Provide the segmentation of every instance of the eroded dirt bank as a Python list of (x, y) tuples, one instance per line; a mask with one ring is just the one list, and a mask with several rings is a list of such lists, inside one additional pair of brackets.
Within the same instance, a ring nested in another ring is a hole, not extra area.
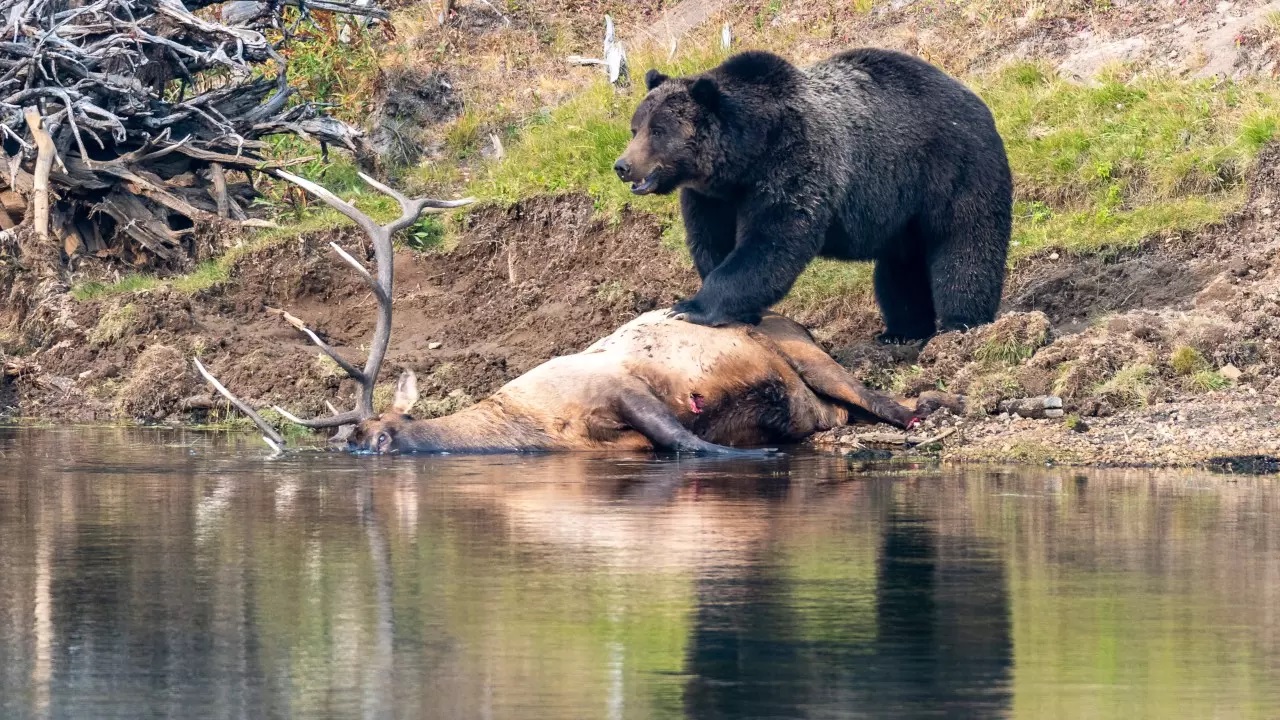
[[(12, 300), (0, 324), (9, 324), (6, 388), (10, 402), (22, 416), (72, 421), (96, 421), (131, 418), (146, 422), (202, 421), (214, 403), (189, 363), (197, 355), (226, 383), (256, 403), (280, 403), (301, 412), (322, 412), (326, 401), (349, 397), (341, 372), (271, 309), (288, 309), (349, 356), (361, 359), (371, 334), (376, 304), (361, 281), (327, 248), (330, 240), (371, 253), (362, 235), (353, 230), (306, 237), (247, 255), (234, 266), (228, 283), (191, 295), (164, 288), (78, 302), (36, 265), (14, 269)], [(548, 358), (578, 349), (639, 313), (669, 302), (692, 287), (695, 278), (674, 253), (659, 251), (660, 228), (648, 217), (627, 215), (615, 224), (595, 216), (589, 197), (569, 196), (533, 199), (510, 209), (486, 208), (469, 215), (460, 246), (450, 253), (397, 252), (394, 335), (383, 377), (393, 379), (403, 367), (413, 367), (425, 381), (424, 394), (451, 408), (483, 395)]]
[[(968, 396), (964, 417), (938, 417), (932, 427), (959, 426), (944, 442), (944, 458), (1072, 463), (1184, 465), (1227, 455), (1280, 454), (1280, 178), (1280, 154), (1271, 151), (1259, 161), (1246, 208), (1226, 222), (1199, 232), (1152, 240), (1144, 248), (1108, 258), (1040, 257), (1021, 263), (1010, 277), (1003, 316), (991, 326), (937, 337), (921, 350), (881, 347), (868, 340), (879, 329), (874, 308), (866, 298), (801, 314), (836, 357), (870, 383), (909, 395), (939, 386)], [(14, 415), (70, 421), (204, 422), (225, 412), (190, 368), (190, 357), (199, 356), (227, 383), (254, 403), (279, 403), (299, 412), (322, 413), (324, 400), (349, 398), (352, 387), (270, 308), (287, 308), (352, 357), (360, 357), (371, 332), (374, 303), (356, 277), (327, 251), (328, 235), (300, 239), (246, 256), (223, 285), (190, 296), (165, 288), (80, 302), (71, 299), (53, 274), (11, 252), (5, 264), (12, 286), (5, 314), (3, 402)], [(509, 209), (487, 208), (469, 214), (458, 250), (443, 254), (402, 251), (397, 256), (396, 318), (384, 383), (409, 366), (424, 378), (422, 414), (439, 414), (467, 404), (549, 357), (579, 349), (638, 313), (667, 303), (696, 287), (695, 274), (675, 253), (658, 251), (661, 230), (650, 217), (626, 213), (614, 224), (595, 216), (588, 197), (535, 198)], [(1001, 401), (1036, 396), (1060, 396), (1065, 417), (1026, 420), (1000, 412)], [(367, 248), (354, 231), (336, 238), (349, 248)]]

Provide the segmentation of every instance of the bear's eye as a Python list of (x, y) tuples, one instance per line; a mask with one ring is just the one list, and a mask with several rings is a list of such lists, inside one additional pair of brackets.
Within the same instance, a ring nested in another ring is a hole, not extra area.
[(665, 133), (665, 129), (661, 126), (654, 126), (650, 127), (650, 137), (662, 137)]

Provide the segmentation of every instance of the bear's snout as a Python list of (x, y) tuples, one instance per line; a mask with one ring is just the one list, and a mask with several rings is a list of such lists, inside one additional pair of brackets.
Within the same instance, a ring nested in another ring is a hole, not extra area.
[(624, 181), (630, 180), (630, 175), (632, 168), (631, 163), (624, 158), (626, 157), (621, 157), (615, 162), (614, 167), (615, 172), (620, 179)]

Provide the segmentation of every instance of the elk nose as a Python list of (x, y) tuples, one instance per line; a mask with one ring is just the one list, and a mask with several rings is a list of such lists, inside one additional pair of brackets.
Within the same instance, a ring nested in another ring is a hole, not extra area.
[(614, 165), (614, 169), (619, 178), (625, 181), (631, 172), (631, 164), (624, 159), (620, 158)]

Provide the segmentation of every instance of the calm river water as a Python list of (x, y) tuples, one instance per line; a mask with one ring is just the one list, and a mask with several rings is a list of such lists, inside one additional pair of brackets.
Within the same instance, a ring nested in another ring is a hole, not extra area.
[(156, 431), (0, 429), (0, 718), (917, 718), (1280, 718), (1280, 480), (1169, 473), (866, 467), (835, 456), (801, 453), (758, 463), (574, 455), (376, 459), (322, 453), (268, 462), (256, 438)]

